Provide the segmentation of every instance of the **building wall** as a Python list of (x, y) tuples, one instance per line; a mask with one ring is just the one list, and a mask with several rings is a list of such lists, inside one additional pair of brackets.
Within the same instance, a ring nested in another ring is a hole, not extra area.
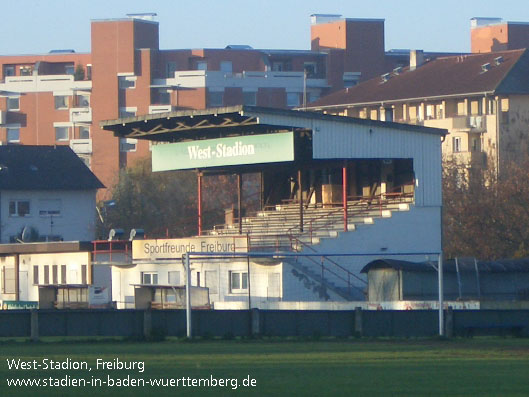
[(503, 23), (477, 27), (471, 29), (471, 52), (475, 53), (492, 52), (525, 48), (529, 47), (529, 24), (523, 23)]
[[(95, 237), (95, 228), (96, 212), (95, 191), (55, 191), (51, 192), (43, 191), (2, 191), (0, 197), (0, 228), (0, 242), (9, 243), (10, 237), (18, 234), (26, 226), (35, 228), (41, 236), (53, 235), (60, 236), (67, 241), (92, 241)], [(19, 217), (9, 216), (9, 204), (10, 200), (30, 200), (30, 216)], [(38, 215), (41, 207), (41, 200), (60, 200), (60, 215)]]

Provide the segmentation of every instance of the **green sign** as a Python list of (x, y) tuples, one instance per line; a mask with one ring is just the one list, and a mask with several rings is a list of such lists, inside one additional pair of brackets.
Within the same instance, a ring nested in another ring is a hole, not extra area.
[(2, 304), (2, 309), (7, 310), (11, 310), (38, 309), (38, 302), (34, 301), (3, 301)]
[(215, 139), (156, 145), (152, 147), (152, 171), (179, 170), (223, 166), (292, 161), (294, 160), (294, 145), (293, 132), (260, 135), (254, 135)]

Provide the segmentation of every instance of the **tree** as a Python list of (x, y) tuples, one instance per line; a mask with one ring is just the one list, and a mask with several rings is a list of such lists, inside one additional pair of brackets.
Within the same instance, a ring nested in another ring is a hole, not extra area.
[[(137, 162), (135, 166), (120, 171), (118, 183), (112, 188), (112, 207), (101, 203), (99, 205), (103, 220), (98, 235), (103, 238), (108, 235), (108, 231), (113, 228), (121, 228), (126, 232), (133, 228), (143, 228), (148, 237), (152, 238), (192, 236), (198, 233), (197, 206), (197, 177), (194, 171), (180, 171), (152, 172), (150, 160), (146, 159)], [(237, 178), (233, 175), (210, 175), (203, 178), (202, 187), (202, 222), (203, 230), (213, 229), (215, 225), (224, 223), (224, 210), (237, 205)], [(258, 201), (255, 194), (256, 186), (256, 175), (248, 174), (243, 177), (246, 193), (251, 192), (252, 196), (243, 194), (246, 210), (257, 210)]]
[(84, 80), (85, 76), (85, 73), (84, 69), (82, 65), (78, 64), (74, 72), (74, 79), (75, 81), (79, 81)]
[(447, 257), (464, 256), (472, 256), (482, 259), (490, 259), (520, 257), (529, 255), (529, 178), (527, 174), (529, 167), (529, 156), (521, 160), (502, 162), (501, 172), (497, 175), (493, 168), (483, 172), (476, 171), (466, 172), (460, 165), (445, 162), (443, 180), (443, 223), (444, 251)]

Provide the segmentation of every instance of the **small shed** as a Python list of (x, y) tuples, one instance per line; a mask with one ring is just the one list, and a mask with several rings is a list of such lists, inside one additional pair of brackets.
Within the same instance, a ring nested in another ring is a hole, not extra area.
[[(492, 261), (480, 261), (473, 258), (457, 258), (443, 262), (444, 284), (444, 299), (449, 300), (495, 300), (500, 301), (529, 300), (529, 258), (515, 259), (507, 259)], [(368, 274), (368, 300), (375, 302), (389, 301), (436, 300), (438, 296), (438, 283), (437, 262), (413, 262), (390, 259), (377, 259), (367, 264), (360, 272)]]

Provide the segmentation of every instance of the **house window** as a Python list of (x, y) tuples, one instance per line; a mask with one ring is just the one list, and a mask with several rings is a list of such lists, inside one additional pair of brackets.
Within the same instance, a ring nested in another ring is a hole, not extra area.
[(80, 107), (89, 107), (90, 105), (90, 96), (88, 95), (78, 95), (77, 98), (77, 105)]
[(75, 71), (73, 63), (72, 65), (68, 64), (69, 65), (65, 65), (65, 74), (70, 75), (74, 75)]
[(20, 110), (20, 99), (17, 95), (17, 97), (8, 97), (7, 100), (7, 110), (12, 111), (16, 111)]
[(169, 78), (173, 78), (175, 77), (175, 73), (177, 69), (177, 65), (176, 62), (171, 61), (166, 63), (166, 77)]
[(223, 92), (221, 91), (209, 91), (208, 94), (208, 106), (222, 106), (223, 104)]
[(11, 76), (15, 76), (15, 67), (11, 65), (9, 66), (5, 65), (7, 66), (4, 66), (4, 77)]
[(39, 283), (39, 267), (38, 265), (34, 265), (33, 268), (33, 283), (34, 285), (38, 285)]
[(120, 152), (124, 153), (129, 152), (135, 152), (137, 147), (137, 139), (129, 138), (120, 138)]
[(33, 68), (30, 66), (22, 66), (20, 69), (20, 75), (23, 76), (31, 76), (33, 72)]
[(170, 92), (166, 89), (159, 89), (157, 93), (158, 99), (158, 104), (169, 105), (171, 104), (171, 97)]
[(242, 292), (247, 290), (248, 288), (248, 273), (246, 272), (230, 272), (230, 291), (233, 292)]
[(28, 200), (11, 200), (9, 203), (9, 216), (14, 217), (22, 217), (29, 216), (30, 214), (30, 201)]
[(304, 70), (306, 73), (306, 77), (308, 78), (312, 78), (317, 75), (317, 66), (316, 62), (305, 62), (304, 65)]
[(287, 95), (287, 106), (291, 107), (298, 106), (299, 106), (300, 102), (300, 97), (299, 93), (288, 92)]
[(472, 138), (472, 151), (474, 152), (479, 151), (479, 143), (478, 138)]
[(257, 102), (257, 92), (253, 91), (247, 91), (243, 92), (243, 104), (246, 105), (255, 106)]
[(205, 61), (198, 61), (196, 65), (197, 65), (197, 70), (205, 70), (203, 71), (207, 70), (207, 62)]
[(232, 73), (233, 69), (232, 61), (221, 61), (220, 64), (220, 70), (223, 72), (228, 73)]
[(4, 267), (2, 270), (2, 293), (9, 294), (15, 293), (15, 269), (12, 267)]
[(7, 130), (7, 142), (10, 143), (15, 143), (20, 142), (20, 128), (18, 127), (8, 127)]
[(169, 271), (168, 273), (168, 277), (169, 285), (180, 285), (180, 272), (178, 271)]
[(39, 215), (44, 217), (49, 216), (61, 216), (61, 210), (62, 204), (61, 199), (40, 199), (39, 202)]
[(67, 282), (66, 278), (67, 276), (67, 266), (65, 265), (61, 265), (61, 284), (66, 284)]
[(144, 284), (154, 285), (158, 284), (158, 273), (156, 272), (141, 272), (141, 283)]
[(55, 127), (55, 137), (56, 141), (67, 141), (69, 138), (69, 134), (68, 127)]
[(56, 265), (52, 265), (52, 284), (57, 285), (58, 283), (58, 266)]
[(80, 128), (79, 126), (79, 139), (90, 139), (90, 128), (85, 126), (81, 126)]
[(56, 96), (54, 96), (54, 101), (55, 109), (58, 110), (63, 109), (67, 109), (68, 107), (68, 96), (60, 95)]
[(454, 153), (461, 152), (461, 137), (454, 137), (452, 138), (453, 142), (453, 151)]
[(81, 265), (81, 281), (83, 285), (86, 285), (87, 283), (87, 275), (88, 277), (87, 270), (87, 265)]
[(44, 265), (44, 283), (45, 285), (49, 284), (49, 265)]
[(136, 85), (136, 76), (118, 76), (118, 85), (120, 89), (134, 89)]
[(87, 80), (91, 80), (92, 78), (92, 66), (91, 64), (87, 64), (86, 67), (86, 76)]

